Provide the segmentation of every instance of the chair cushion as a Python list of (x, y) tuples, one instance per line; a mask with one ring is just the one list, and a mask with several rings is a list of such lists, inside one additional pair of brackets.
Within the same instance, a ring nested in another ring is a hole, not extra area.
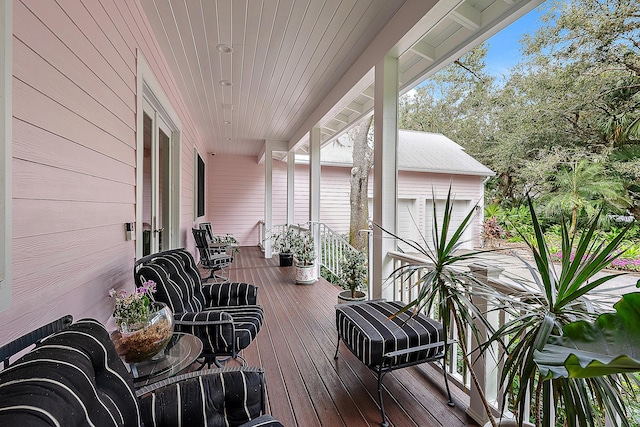
[[(174, 330), (194, 334), (202, 340), (205, 352), (214, 352), (220, 354), (230, 354), (246, 348), (257, 335), (262, 325), (264, 316), (262, 307), (257, 305), (250, 305), (246, 306), (234, 306), (201, 311), (180, 313), (175, 316), (176, 322)], [(235, 343), (233, 340), (235, 335)]]
[[(249, 416), (258, 417), (263, 408), (264, 391), (262, 374), (258, 375), (253, 372), (248, 372), (238, 369), (208, 370), (209, 375), (203, 376), (193, 373), (194, 377), (169, 386), (163, 387), (154, 393), (153, 398), (141, 398), (141, 411), (145, 420), (154, 420), (152, 425), (162, 426), (177, 425), (174, 421), (180, 419), (183, 426), (205, 425), (211, 427), (239, 426), (246, 422)], [(263, 421), (273, 421), (272, 417), (264, 417)], [(200, 407), (201, 411), (187, 410), (195, 407)], [(282, 425), (278, 423), (261, 425)], [(259, 425), (256, 421), (250, 425)]]
[[(403, 302), (370, 301), (361, 303), (343, 304), (336, 306), (336, 324), (339, 335), (350, 350), (357, 357), (366, 365), (372, 368), (378, 367), (383, 361), (384, 355), (390, 352), (408, 349), (444, 341), (442, 324), (423, 315), (412, 316), (407, 312), (391, 317), (404, 307)], [(385, 366), (397, 366), (429, 359), (444, 351), (444, 346), (438, 346), (431, 349), (397, 356), (385, 360)]]
[(199, 282), (195, 282), (191, 274), (187, 273), (184, 265), (178, 258), (170, 256), (159, 257), (148, 263), (141, 265), (136, 273), (137, 279), (141, 282), (151, 280), (156, 283), (156, 291), (153, 297), (155, 300), (166, 303), (174, 313), (189, 312), (197, 312), (203, 310), (204, 296)]
[(42, 341), (37, 347), (0, 373), (0, 426), (73, 426), (86, 425), (105, 426), (142, 425), (138, 410), (138, 403), (129, 374), (116, 353), (107, 332), (101, 324), (94, 320), (84, 319)]

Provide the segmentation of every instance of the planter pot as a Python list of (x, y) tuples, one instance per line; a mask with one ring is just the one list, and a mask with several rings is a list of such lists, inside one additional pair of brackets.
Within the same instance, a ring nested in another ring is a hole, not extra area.
[(120, 328), (111, 334), (111, 338), (115, 345), (116, 350), (126, 363), (139, 363), (150, 359), (157, 355), (165, 348), (172, 336), (173, 330), (173, 315), (171, 309), (163, 303), (156, 303), (153, 303), (151, 316), (147, 322), (143, 324), (130, 325), (122, 324)]
[[(510, 418), (498, 418), (500, 419), (496, 419), (496, 422), (497, 426), (502, 427), (518, 427), (519, 425), (517, 420)], [(523, 427), (536, 427), (532, 424), (527, 422), (523, 422)], [(486, 427), (492, 427), (492, 425), (490, 421), (489, 421), (483, 426)]]
[(312, 284), (316, 282), (315, 265), (303, 265), (297, 264), (295, 268), (295, 279), (297, 284)]
[(338, 298), (338, 303), (361, 301), (366, 300), (367, 297), (365, 293), (361, 291), (356, 291), (356, 296), (354, 297), (351, 296), (351, 291), (349, 290), (344, 290), (339, 293)]
[(292, 266), (293, 264), (293, 253), (280, 253), (279, 256), (279, 264), (281, 267), (285, 267)]

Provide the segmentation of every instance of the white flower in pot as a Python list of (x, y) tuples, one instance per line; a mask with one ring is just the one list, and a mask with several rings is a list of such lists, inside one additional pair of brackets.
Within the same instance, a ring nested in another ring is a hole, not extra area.
[(367, 256), (364, 252), (353, 250), (345, 251), (339, 265), (338, 277), (340, 286), (346, 290), (340, 293), (339, 297), (339, 301), (365, 300), (366, 295), (362, 290), (366, 288), (368, 276)]

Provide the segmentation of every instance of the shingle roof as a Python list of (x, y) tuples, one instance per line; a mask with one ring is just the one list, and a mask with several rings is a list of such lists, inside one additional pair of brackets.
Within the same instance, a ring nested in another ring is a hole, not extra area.
[[(493, 176), (495, 173), (465, 152), (462, 147), (442, 134), (407, 130), (399, 130), (398, 157), (398, 170), (471, 175), (488, 176)], [(321, 154), (321, 164), (330, 164), (338, 166), (350, 166), (352, 162), (352, 150), (350, 142), (345, 139), (337, 143), (332, 143), (323, 148)]]

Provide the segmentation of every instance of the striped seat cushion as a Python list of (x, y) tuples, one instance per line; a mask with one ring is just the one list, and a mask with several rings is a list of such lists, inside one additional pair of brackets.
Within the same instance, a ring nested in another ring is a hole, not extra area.
[(34, 350), (28, 353), (0, 373), (0, 426), (77, 426), (82, 425), (105, 426), (141, 426), (142, 422), (138, 410), (138, 403), (129, 374), (118, 356), (106, 330), (97, 321), (85, 319), (46, 339)]
[(256, 337), (263, 323), (264, 315), (262, 307), (258, 305), (250, 305), (246, 306), (233, 306), (196, 312), (179, 313), (175, 315), (176, 324), (174, 330), (194, 334), (202, 340), (205, 351), (217, 353), (232, 353), (235, 347), (236, 352), (246, 348)]
[[(442, 324), (423, 315), (412, 316), (408, 312), (389, 319), (405, 306), (402, 302), (372, 301), (362, 303), (348, 304), (343, 304), (336, 306), (336, 324), (339, 336), (354, 355), (370, 368), (376, 368), (381, 365), (385, 354), (396, 351), (412, 349), (421, 346), (438, 343), (444, 341)], [(389, 358), (384, 361), (384, 367), (389, 368), (410, 363), (417, 363), (431, 359), (443, 352), (443, 345), (421, 351), (403, 354)]]

